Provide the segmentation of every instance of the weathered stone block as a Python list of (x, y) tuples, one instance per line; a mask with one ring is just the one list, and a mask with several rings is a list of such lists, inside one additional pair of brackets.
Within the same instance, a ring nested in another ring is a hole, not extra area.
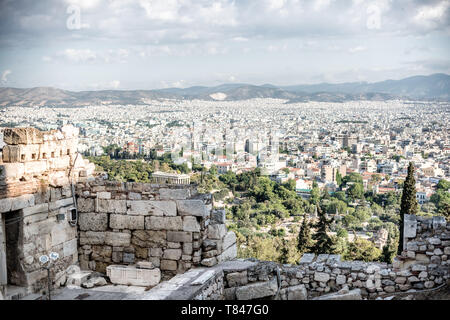
[(88, 231), (86, 232), (80, 232), (80, 245), (94, 245), (103, 244), (105, 243), (106, 233), (104, 232), (98, 232)]
[(236, 258), (237, 254), (237, 246), (238, 245), (234, 244), (228, 248), (220, 254), (217, 258), (219, 263)]
[(176, 242), (192, 242), (192, 233), (190, 232), (178, 231), (168, 231), (167, 234), (167, 241)]
[(166, 249), (165, 251), (164, 249), (163, 259), (174, 260), (178, 260), (181, 258), (182, 250), (180, 249)]
[(111, 282), (115, 284), (125, 285), (142, 286), (155, 286), (160, 282), (161, 278), (161, 274), (160, 269), (139, 269), (134, 267), (130, 267), (115, 265), (111, 265), (106, 268), (107, 274)]
[(81, 231), (106, 231), (108, 227), (108, 215), (105, 213), (81, 213), (80, 211), (78, 221), (79, 227)]
[(78, 212), (95, 212), (94, 199), (90, 198), (85, 198), (81, 197), (77, 199)]
[(229, 287), (234, 287), (244, 285), (248, 283), (247, 273), (246, 269), (245, 271), (240, 272), (228, 273), (226, 277), (228, 284)]
[(111, 192), (108, 192), (104, 191), (102, 192), (97, 192), (97, 198), (100, 199), (107, 199), (107, 200), (111, 199)]
[(171, 260), (160, 260), (160, 269), (166, 271), (176, 271), (177, 269), (177, 261)]
[(188, 189), (174, 189), (162, 188), (159, 190), (160, 194), (160, 199), (163, 200), (182, 200), (186, 199), (190, 197), (190, 190)]
[(273, 281), (255, 283), (244, 286), (238, 287), (236, 290), (236, 300), (251, 300), (268, 297), (275, 295), (277, 291), (278, 287), (276, 280), (271, 280)]
[(226, 228), (225, 224), (215, 224), (211, 225), (212, 224), (208, 225), (208, 231), (207, 235), (209, 239), (221, 239), (225, 236), (226, 232)]
[(129, 246), (130, 244), (131, 238), (131, 234), (127, 233), (117, 232), (105, 232), (105, 244), (112, 246)]
[(320, 272), (315, 272), (314, 275), (314, 280), (320, 282), (326, 282), (330, 279), (330, 275), (328, 273)]
[(287, 296), (288, 300), (307, 300), (307, 291), (305, 287), (305, 285), (295, 285), (297, 286), (292, 286), (287, 289)]
[(200, 226), (195, 216), (184, 216), (183, 219), (183, 231), (196, 232), (200, 232)]
[(223, 250), (225, 250), (229, 248), (231, 246), (236, 243), (236, 234), (232, 231), (227, 232), (227, 233), (223, 239), (223, 243), (222, 246)]
[(115, 229), (122, 229), (139, 230), (143, 230), (145, 225), (144, 216), (135, 216), (125, 215), (115, 214), (111, 214), (110, 217), (110, 223), (109, 221), (110, 228)]
[(112, 200), (98, 199), (98, 212), (108, 213), (125, 214), (127, 211), (126, 200)]
[(210, 214), (206, 206), (202, 200), (180, 200), (178, 201), (177, 202), (178, 214), (184, 216), (193, 216), (206, 217)]
[(405, 214), (404, 217), (404, 237), (407, 238), (412, 238), (416, 237), (417, 231), (417, 221), (415, 216), (413, 215), (409, 215)]
[(150, 230), (182, 230), (183, 226), (182, 219), (180, 216), (172, 217), (168, 217), (148, 216), (150, 217), (145, 217), (145, 229)]
[(313, 253), (306, 253), (304, 254), (303, 254), (299, 262), (301, 264), (308, 264), (312, 262), (315, 258), (315, 254)]
[(28, 195), (23, 195), (18, 197), (10, 198), (12, 199), (11, 204), (11, 211), (13, 211), (23, 209), (27, 207), (31, 207), (35, 205), (35, 200), (34, 195), (30, 194), (26, 194)]
[(176, 216), (176, 205), (174, 201), (165, 201), (137, 200), (133, 201), (129, 200), (128, 202), (127, 200), (128, 212), (129, 215), (142, 215), (147, 216), (145, 215), (162, 216)]

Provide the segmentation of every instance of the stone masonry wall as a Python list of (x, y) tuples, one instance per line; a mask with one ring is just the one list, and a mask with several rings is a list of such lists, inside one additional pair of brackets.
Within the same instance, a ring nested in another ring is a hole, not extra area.
[(109, 264), (127, 264), (132, 265), (140, 261), (149, 261), (161, 270), (164, 281), (178, 273), (182, 273), (194, 266), (213, 266), (220, 262), (237, 257), (236, 238), (234, 232), (227, 232), (225, 224), (225, 212), (221, 210), (212, 210), (211, 195), (198, 194), (194, 185), (188, 186), (164, 185), (145, 183), (127, 183), (107, 181), (98, 177), (85, 179), (77, 184), (77, 199), (79, 214), (79, 259), (81, 268), (94, 270), (104, 273)]
[[(380, 295), (397, 292), (402, 292), (412, 289), (420, 290), (433, 288), (445, 283), (450, 279), (450, 267), (448, 257), (450, 253), (450, 224), (442, 217), (435, 217), (428, 219), (421, 217), (406, 215), (405, 236), (406, 250), (394, 260), (393, 264), (356, 261), (341, 261), (340, 256), (323, 254), (316, 256), (312, 254), (304, 254), (299, 265), (280, 265), (276, 263), (251, 259), (246, 261), (234, 260), (234, 268), (224, 267), (224, 291), (225, 299), (232, 300), (236, 299), (240, 300), (264, 298), (274, 298), (279, 289), (278, 299), (287, 300), (297, 300), (310, 299), (327, 293), (342, 290), (360, 289), (363, 297), (374, 298)], [(280, 277), (276, 277), (278, 268)]]
[[(74, 206), (70, 182), (76, 182), (79, 177), (91, 174), (95, 167), (76, 153), (78, 129), (67, 125), (60, 130), (42, 132), (33, 128), (4, 129), (4, 145), (0, 167), (0, 226), (2, 230), (0, 234), (0, 290), (4, 290), (7, 283), (5, 265), (16, 264), (15, 271), (10, 274), (10, 283), (26, 288), (29, 293), (38, 291), (47, 286), (47, 274), (38, 261), (41, 255), (57, 252), (60, 257), (51, 270), (55, 286), (64, 281), (66, 267), (78, 261), (77, 248), (77, 233), (76, 226), (71, 226), (68, 221), (68, 210)], [(6, 235), (17, 237), (15, 247), (6, 241)]]

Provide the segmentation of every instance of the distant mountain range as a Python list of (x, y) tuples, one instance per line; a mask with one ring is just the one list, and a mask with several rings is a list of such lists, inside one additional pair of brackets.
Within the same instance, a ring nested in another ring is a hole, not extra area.
[(288, 100), (288, 103), (313, 101), (334, 102), (341, 102), (353, 100), (388, 100), (400, 98), (411, 100), (431, 100), (450, 101), (450, 76), (446, 74), (434, 74), (427, 76), (415, 76), (399, 80), (388, 80), (374, 83), (358, 82), (335, 84), (325, 83), (309, 85), (277, 86), (266, 84), (259, 86), (247, 84), (224, 84), (213, 87), (198, 86), (186, 88), (174, 88), (151, 90), (117, 90), (83, 91), (75, 92), (49, 87), (39, 87), (27, 89), (15, 88), (0, 88), (0, 107), (13, 105), (26, 106), (78, 106), (96, 104), (144, 104), (153, 99), (190, 99), (236, 101), (257, 98), (274, 98)]

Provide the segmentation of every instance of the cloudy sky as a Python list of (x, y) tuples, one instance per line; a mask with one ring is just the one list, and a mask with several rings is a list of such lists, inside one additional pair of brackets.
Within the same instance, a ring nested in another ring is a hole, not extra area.
[(331, 82), (366, 81), (372, 82), (388, 79), (398, 79), (417, 74), (450, 73), (450, 0), (255, 0), (4, 0), (0, 0), (0, 86), (7, 87), (51, 86), (71, 90), (129, 89), (146, 89), (200, 85), (214, 85), (233, 82), (258, 84), (271, 83), (277, 85)]

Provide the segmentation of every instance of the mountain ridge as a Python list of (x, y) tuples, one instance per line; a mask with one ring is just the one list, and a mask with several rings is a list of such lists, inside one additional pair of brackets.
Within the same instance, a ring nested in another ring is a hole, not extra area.
[(271, 84), (255, 85), (243, 83), (225, 83), (214, 87), (202, 86), (196, 86), (185, 88), (174, 88), (143, 90), (109, 90), (87, 91), (72, 91), (50, 87), (18, 88), (0, 87), (0, 107), (15, 105), (28, 106), (80, 106), (94, 104), (143, 104), (152, 99), (188, 99), (236, 101), (257, 98), (271, 98), (288, 100), (288, 103), (313, 101), (342, 102), (352, 100), (390, 100), (400, 98), (410, 100), (431, 100), (450, 101), (450, 75), (438, 73), (427, 76), (419, 75), (397, 80), (387, 80), (371, 83), (365, 82), (327, 83), (281, 86), (276, 86)]

